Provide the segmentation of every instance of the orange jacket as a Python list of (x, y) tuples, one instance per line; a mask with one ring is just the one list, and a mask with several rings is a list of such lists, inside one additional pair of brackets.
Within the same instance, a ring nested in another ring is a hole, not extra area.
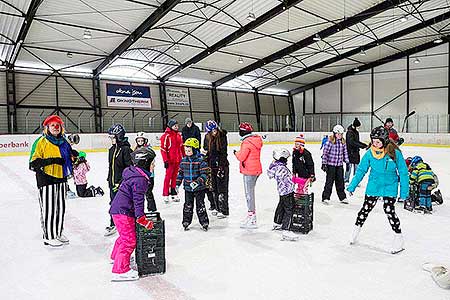
[(260, 159), (261, 149), (263, 145), (262, 139), (259, 135), (251, 134), (242, 138), (241, 146), (239, 151), (235, 153), (236, 158), (240, 161), (240, 173), (245, 175), (249, 175), (254, 176), (262, 174), (262, 167)]
[(182, 138), (180, 133), (169, 128), (167, 128), (164, 134), (160, 137), (161, 147), (161, 154), (164, 162), (176, 163), (179, 164), (181, 160), (184, 155), (184, 148)]

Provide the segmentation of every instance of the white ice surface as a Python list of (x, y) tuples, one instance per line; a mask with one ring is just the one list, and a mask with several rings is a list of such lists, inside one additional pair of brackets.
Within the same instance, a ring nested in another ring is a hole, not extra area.
[[(449, 195), (450, 163), (450, 149), (403, 147), (404, 155), (422, 155), (439, 176), (445, 205), (434, 207), (433, 215), (417, 215), (404, 210), (400, 204), (396, 205), (405, 239), (405, 251), (397, 255), (388, 254), (392, 239), (392, 232), (380, 204), (372, 212), (362, 230), (360, 238), (361, 246), (348, 245), (356, 215), (362, 204), (365, 181), (348, 205), (339, 204), (334, 191), (329, 207), (319, 203), (325, 177), (320, 168), (319, 145), (308, 145), (315, 159), (317, 180), (312, 189), (316, 196), (314, 230), (307, 235), (302, 235), (298, 242), (280, 242), (280, 233), (271, 231), (274, 211), (278, 201), (275, 181), (270, 181), (264, 173), (257, 182), (257, 213), (259, 229), (252, 231), (239, 229), (239, 223), (246, 213), (242, 179), (235, 158), (230, 154), (230, 218), (219, 220), (210, 215), (210, 232), (201, 231), (195, 216), (190, 232), (183, 232), (181, 224), (183, 202), (162, 204), (161, 195), (164, 170), (158, 153), (154, 194), (160, 211), (166, 222), (166, 248), (167, 270), (165, 275), (142, 278), (138, 282), (110, 283), (111, 268), (109, 254), (116, 236), (103, 238), (104, 227), (108, 224), (108, 194), (101, 198), (67, 199), (65, 233), (71, 244), (61, 249), (44, 248), (41, 238), (39, 210), (34, 174), (28, 170), (27, 157), (0, 157), (0, 230), (2, 238), (0, 245), (0, 299), (109, 299), (308, 299), (421, 299), (450, 300), (450, 292), (439, 288), (421, 268), (422, 263), (430, 261), (450, 265), (450, 251), (449, 235), (450, 221)], [(107, 193), (107, 153), (87, 153), (92, 170), (88, 175), (89, 183), (102, 186)], [(272, 149), (283, 146), (265, 145), (262, 153), (264, 170), (269, 166)]]

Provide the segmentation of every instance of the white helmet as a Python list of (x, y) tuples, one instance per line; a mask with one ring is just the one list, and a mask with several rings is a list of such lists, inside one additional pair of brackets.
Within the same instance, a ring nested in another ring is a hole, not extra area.
[(147, 144), (148, 142), (148, 140), (145, 136), (145, 132), (138, 132), (136, 135), (135, 141), (137, 141), (138, 138), (143, 138), (144, 140), (144, 144)]
[(343, 134), (345, 130), (344, 131), (344, 127), (338, 124), (339, 125), (335, 125), (333, 128), (332, 132), (336, 134)]
[(281, 149), (277, 149), (273, 151), (273, 157), (275, 160), (279, 160), (281, 158), (286, 158), (286, 159), (290, 157), (290, 153), (288, 149), (283, 148)]

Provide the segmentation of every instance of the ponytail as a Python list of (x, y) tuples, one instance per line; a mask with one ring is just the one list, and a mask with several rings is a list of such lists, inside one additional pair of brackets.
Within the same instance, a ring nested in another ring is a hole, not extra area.
[(400, 150), (396, 144), (394, 142), (390, 141), (388, 145), (385, 148), (386, 153), (395, 161), (396, 159), (396, 151), (394, 150)]

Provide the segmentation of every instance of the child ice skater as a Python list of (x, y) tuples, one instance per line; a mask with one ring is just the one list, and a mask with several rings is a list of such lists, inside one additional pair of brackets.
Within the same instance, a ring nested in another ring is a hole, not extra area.
[(410, 168), (411, 166), (411, 172), (409, 176), (409, 184), (415, 184), (418, 186), (419, 194), (419, 207), (416, 207), (416, 211), (424, 213), (431, 214), (432, 210), (432, 202), (431, 193), (433, 189), (437, 187), (435, 176), (430, 166), (426, 163), (423, 160), (420, 156), (416, 156), (411, 159)]
[(153, 222), (147, 219), (144, 213), (144, 196), (147, 190), (150, 176), (154, 168), (154, 164), (155, 152), (149, 148), (141, 148), (131, 153), (133, 166), (127, 167), (123, 173), (123, 179), (118, 191), (111, 205), (110, 212), (116, 226), (119, 236), (116, 241), (110, 258), (114, 261), (111, 281), (130, 281), (139, 279), (137, 271), (130, 268), (130, 258), (136, 246), (136, 233), (135, 222), (151, 231), (153, 227)]
[(389, 139), (389, 131), (381, 125), (373, 129), (370, 135), (372, 146), (364, 155), (351, 182), (347, 188), (351, 195), (370, 168), (370, 172), (368, 182), (365, 193), (365, 199), (362, 207), (357, 216), (352, 237), (350, 244), (356, 243), (360, 231), (369, 214), (375, 206), (378, 199), (382, 197), (384, 202), (383, 208), (391, 227), (394, 232), (394, 237), (391, 251), (392, 255), (403, 250), (403, 239), (400, 227), (400, 221), (395, 212), (395, 208), (394, 204), (398, 195), (398, 186), (400, 183), (400, 199), (407, 199), (409, 187), (408, 182), (408, 172), (406, 164), (401, 152), (393, 141)]
[(195, 203), (198, 218), (203, 230), (208, 231), (209, 221), (204, 201), (206, 190), (206, 183), (208, 166), (202, 155), (199, 152), (200, 142), (195, 138), (188, 138), (184, 144), (185, 156), (181, 161), (176, 182), (178, 190), (182, 182), (184, 183), (185, 197), (185, 201), (183, 211), (183, 216), (182, 225), (186, 231), (191, 223), (193, 217), (194, 201)]
[(99, 187), (95, 187), (93, 186), (87, 187), (88, 182), (86, 176), (87, 172), (90, 170), (90, 166), (86, 159), (86, 153), (82, 151), (78, 151), (78, 156), (75, 160), (73, 164), (73, 172), (74, 180), (78, 197), (90, 197), (103, 196), (104, 194), (103, 190)]
[(279, 195), (279, 202), (275, 212), (274, 221), (274, 230), (282, 229), (282, 240), (298, 240), (298, 235), (288, 229), (290, 229), (294, 205), (294, 184), (292, 181), (292, 173), (287, 167), (287, 160), (290, 156), (289, 150), (285, 149), (273, 150), (273, 156), (274, 160), (270, 165), (267, 174), (270, 179), (275, 179), (277, 183), (277, 187)]
[(300, 191), (299, 194), (307, 194), (307, 184), (310, 182), (314, 182), (315, 180), (314, 162), (311, 154), (305, 147), (305, 138), (303, 134), (301, 134), (295, 138), (295, 142), (292, 156), (293, 174), (293, 180), (296, 185), (297, 183), (297, 190)]

